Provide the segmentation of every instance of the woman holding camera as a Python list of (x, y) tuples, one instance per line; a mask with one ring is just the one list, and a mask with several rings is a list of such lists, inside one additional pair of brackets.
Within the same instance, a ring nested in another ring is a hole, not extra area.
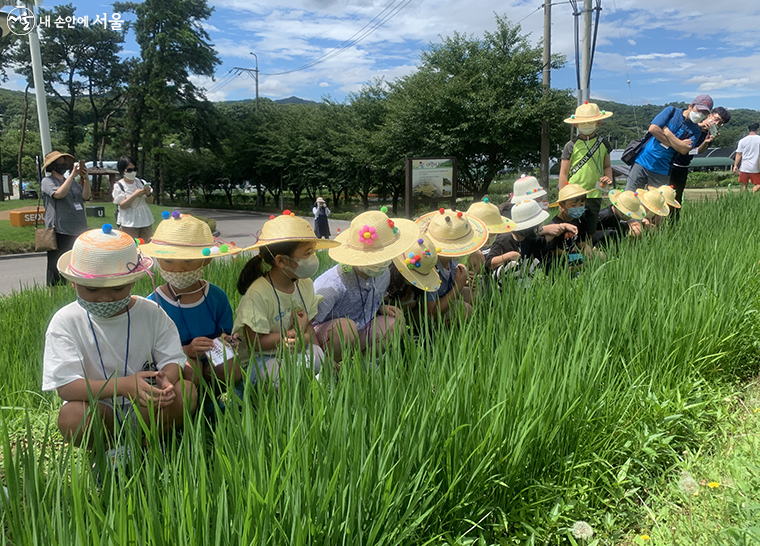
[(316, 235), (318, 239), (321, 238), (329, 239), (331, 235), (328, 220), (331, 210), (327, 207), (326, 203), (322, 197), (317, 197), (315, 206), (313, 208), (313, 212), (315, 220), (314, 229)]
[(115, 183), (112, 191), (113, 203), (117, 205), (117, 223), (120, 229), (135, 239), (143, 239), (145, 243), (150, 242), (153, 233), (152, 228), (155, 220), (148, 204), (152, 201), (150, 184), (136, 177), (136, 166), (129, 156), (123, 156), (118, 160), (117, 168), (122, 178)]

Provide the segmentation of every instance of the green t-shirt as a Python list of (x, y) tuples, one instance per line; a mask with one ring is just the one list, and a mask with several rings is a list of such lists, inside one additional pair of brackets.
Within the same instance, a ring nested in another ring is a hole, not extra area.
[[(573, 184), (578, 184), (590, 192), (587, 196), (589, 198), (601, 198), (602, 194), (599, 190), (595, 189), (597, 182), (604, 174), (604, 159), (610, 152), (611, 148), (608, 142), (602, 138), (602, 143), (591, 158), (573, 175), (569, 177), (568, 183)], [(577, 139), (569, 141), (563, 149), (561, 160), (570, 160), (570, 172), (572, 172), (573, 168), (587, 153), (595, 144), (598, 137), (594, 137), (588, 140)]]

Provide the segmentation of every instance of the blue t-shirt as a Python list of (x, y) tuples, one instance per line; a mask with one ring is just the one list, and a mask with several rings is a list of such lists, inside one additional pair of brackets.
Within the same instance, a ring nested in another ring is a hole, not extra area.
[[(650, 123), (663, 128), (667, 127), (678, 139), (690, 138), (693, 147), (697, 145), (698, 140), (702, 132), (700, 127), (691, 121), (688, 117), (684, 118), (682, 109), (670, 106), (662, 110)], [(665, 145), (652, 136), (636, 159), (636, 163), (652, 172), (665, 175), (669, 174), (671, 164), (677, 152), (671, 147)]]
[(166, 312), (176, 325), (183, 346), (187, 345), (195, 338), (200, 337), (217, 338), (223, 333), (231, 334), (233, 326), (233, 314), (226, 292), (209, 282), (204, 289), (204, 297), (197, 302), (190, 304), (180, 304), (160, 290), (149, 295), (148, 299), (158, 303), (161, 308)]
[(438, 264), (436, 265), (436, 269), (441, 280), (441, 284), (437, 292), (426, 292), (426, 301), (435, 301), (443, 297), (453, 289), (455, 285), (455, 274), (458, 263), (456, 259), (452, 258), (450, 260), (448, 269), (444, 269)]

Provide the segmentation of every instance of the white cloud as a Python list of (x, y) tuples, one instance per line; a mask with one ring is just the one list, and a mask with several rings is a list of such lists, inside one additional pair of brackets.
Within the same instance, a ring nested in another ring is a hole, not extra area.
[(664, 59), (681, 58), (686, 57), (686, 53), (675, 52), (670, 53), (657, 53), (637, 55), (626, 57), (630, 60), (645, 60)]
[(637, 42), (636, 41), (632, 39), (628, 39), (627, 42), (628, 44), (632, 46), (636, 46), (637, 44)]

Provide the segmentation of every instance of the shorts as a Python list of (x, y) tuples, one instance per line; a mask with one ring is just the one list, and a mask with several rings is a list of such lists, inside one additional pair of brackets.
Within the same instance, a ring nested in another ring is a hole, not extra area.
[[(112, 398), (102, 399), (97, 400), (98, 403), (108, 407), (112, 410), (115, 420), (120, 426), (127, 425), (138, 431), (138, 421), (134, 405), (127, 397), (116, 397), (116, 399)], [(62, 406), (68, 402), (64, 400)]]
[[(243, 369), (243, 378), (234, 384), (234, 390), (237, 396), (242, 400), (246, 381), (248, 381), (254, 386), (258, 385), (258, 381), (267, 379), (273, 383), (276, 389), (279, 389), (279, 373), (281, 362), (276, 355), (267, 355), (257, 354), (251, 361), (247, 368)], [(295, 363), (310, 371), (315, 375), (319, 373), (324, 356), (324, 353), (319, 345), (311, 345), (308, 350), (292, 355)]]
[(746, 184), (751, 181), (753, 185), (760, 185), (760, 173), (748, 173), (739, 171), (739, 176), (739, 180), (738, 180), (740, 184)]

